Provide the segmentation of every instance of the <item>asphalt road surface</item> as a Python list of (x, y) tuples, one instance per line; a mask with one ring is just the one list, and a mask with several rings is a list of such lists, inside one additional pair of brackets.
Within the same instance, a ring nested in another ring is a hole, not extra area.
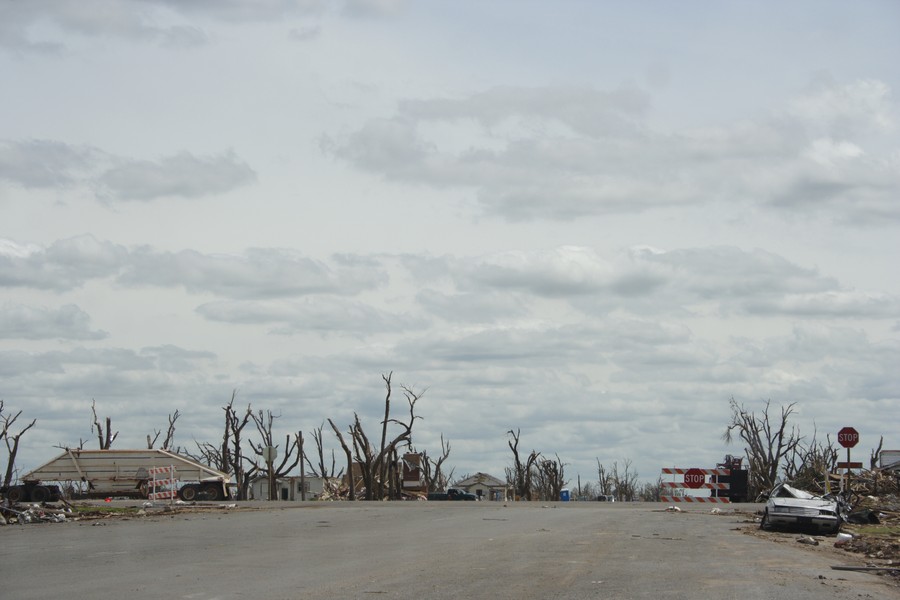
[(383, 598), (588, 599), (682, 598), (827, 600), (831, 599), (900, 598), (900, 591), (886, 579), (870, 573), (831, 570), (831, 564), (851, 564), (851, 558), (836, 550), (806, 547), (788, 538), (780, 544), (746, 534), (748, 514), (736, 513), (711, 514), (709, 504), (670, 514), (656, 504), (438, 502), (355, 503), (269, 503), (266, 508), (161, 514), (143, 518), (0, 526), (0, 599), (228, 599)]

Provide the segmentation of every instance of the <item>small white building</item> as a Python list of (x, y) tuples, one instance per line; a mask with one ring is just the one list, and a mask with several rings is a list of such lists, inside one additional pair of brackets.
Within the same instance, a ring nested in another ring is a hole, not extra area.
[(465, 479), (455, 483), (452, 487), (462, 489), (469, 493), (475, 494), (481, 500), (505, 501), (508, 496), (508, 487), (505, 482), (485, 473), (477, 473)]
[[(282, 477), (276, 479), (277, 499), (284, 501), (301, 501), (304, 497), (304, 487), (306, 500), (318, 500), (324, 494), (326, 479), (316, 476), (306, 475), (301, 482), (301, 476)], [(269, 500), (269, 482), (268, 477), (257, 477), (252, 480), (249, 489), (250, 499), (261, 500)]]

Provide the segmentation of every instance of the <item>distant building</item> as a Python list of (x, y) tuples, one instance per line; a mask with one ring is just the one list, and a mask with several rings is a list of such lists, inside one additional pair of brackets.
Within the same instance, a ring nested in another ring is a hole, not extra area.
[[(277, 499), (285, 501), (299, 501), (303, 499), (303, 489), (301, 485), (305, 486), (305, 500), (317, 500), (324, 494), (326, 479), (316, 476), (306, 475), (302, 482), (300, 476), (283, 477), (276, 480)], [(258, 477), (251, 480), (249, 491), (250, 499), (269, 500), (269, 482), (267, 477)]]
[(509, 497), (509, 490), (506, 482), (485, 473), (478, 473), (465, 479), (455, 483), (452, 487), (462, 489), (469, 493), (474, 494), (483, 500), (504, 501)]
[(883, 470), (896, 472), (900, 472), (900, 450), (882, 450), (880, 456), (879, 467)]
[(413, 492), (425, 495), (428, 491), (421, 465), (423, 460), (423, 455), (419, 453), (406, 453), (401, 460), (402, 466), (402, 487), (404, 492)]

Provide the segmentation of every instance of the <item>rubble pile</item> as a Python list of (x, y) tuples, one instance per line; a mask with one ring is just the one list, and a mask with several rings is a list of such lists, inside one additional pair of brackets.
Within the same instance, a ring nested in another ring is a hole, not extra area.
[(842, 529), (854, 538), (839, 546), (846, 551), (863, 555), (871, 559), (883, 559), (900, 566), (900, 497), (893, 495), (881, 497), (865, 496), (855, 508), (848, 523)]
[[(871, 496), (888, 498), (893, 497), (895, 501), (900, 491), (900, 477), (897, 472), (879, 469), (872, 470), (862, 470), (853, 474), (850, 483), (850, 492), (852, 497), (864, 499)], [(834, 473), (831, 477), (834, 488), (840, 484), (841, 476)]]
[(2, 508), (3, 518), (7, 524), (11, 524), (16, 523), (21, 524), (41, 522), (62, 523), (67, 521), (67, 519), (72, 517), (72, 508), (67, 508), (61, 509), (44, 507), (40, 504), (25, 505), (27, 506), (17, 505), (17, 508), (6, 507)]

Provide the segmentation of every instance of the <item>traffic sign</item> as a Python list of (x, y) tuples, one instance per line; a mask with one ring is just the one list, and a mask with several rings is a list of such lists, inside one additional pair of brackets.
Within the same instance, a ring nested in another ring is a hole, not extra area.
[(706, 476), (701, 469), (695, 468), (690, 468), (684, 474), (684, 483), (686, 487), (694, 489), (701, 488), (705, 483)]
[(849, 449), (857, 445), (859, 438), (858, 432), (852, 427), (843, 427), (838, 433), (838, 442), (841, 446)]
[(864, 463), (860, 462), (837, 462), (836, 467), (839, 469), (861, 469)]

